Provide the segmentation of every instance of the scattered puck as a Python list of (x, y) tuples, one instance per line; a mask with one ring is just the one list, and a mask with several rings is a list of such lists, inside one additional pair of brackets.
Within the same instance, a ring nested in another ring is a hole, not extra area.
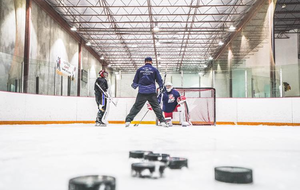
[(164, 170), (167, 167), (164, 165), (157, 165), (153, 163), (134, 163), (131, 165), (132, 175), (134, 177), (149, 178), (154, 177), (155, 172), (156, 173), (159, 173), (160, 177), (162, 177)]
[(145, 160), (154, 161), (160, 161), (166, 163), (169, 161), (170, 155), (168, 154), (152, 153), (148, 153), (150, 154), (146, 154), (144, 157)]
[(116, 188), (116, 180), (114, 177), (108, 176), (94, 175), (90, 175), (88, 176), (82, 176), (70, 179), (69, 182), (69, 190), (115, 190)]
[(253, 182), (252, 170), (247, 168), (239, 167), (226, 166), (223, 166), (219, 167), (215, 167), (215, 180), (223, 182), (232, 183), (242, 184), (251, 183)]
[(129, 158), (142, 158), (140, 159), (144, 158), (144, 155), (151, 153), (153, 152), (151, 151), (144, 151), (139, 150), (135, 151), (130, 151), (129, 154)]
[(181, 169), (183, 167), (188, 167), (188, 159), (179, 157), (170, 157), (169, 160), (169, 165), (168, 165), (170, 169)]

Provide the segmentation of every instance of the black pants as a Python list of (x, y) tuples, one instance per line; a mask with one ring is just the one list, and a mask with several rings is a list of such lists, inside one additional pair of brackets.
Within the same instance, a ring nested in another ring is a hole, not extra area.
[(160, 122), (165, 122), (165, 119), (162, 114), (162, 111), (158, 102), (156, 93), (148, 94), (144, 94), (138, 93), (135, 103), (131, 109), (129, 114), (128, 114), (126, 118), (126, 122), (131, 122), (134, 118), (140, 111), (146, 102), (147, 101), (149, 102), (156, 115), (156, 116)]
[[(97, 115), (96, 122), (102, 122), (102, 119), (104, 115), (106, 109), (107, 103), (107, 99), (106, 99), (104, 94), (102, 93), (98, 94), (97, 92), (95, 95), (96, 102), (98, 107), (98, 111)], [(99, 109), (99, 105), (103, 105), (102, 110)]]

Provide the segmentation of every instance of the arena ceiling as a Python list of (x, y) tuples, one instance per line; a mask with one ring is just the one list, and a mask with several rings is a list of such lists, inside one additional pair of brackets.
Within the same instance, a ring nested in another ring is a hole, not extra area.
[(277, 3), (275, 11), (274, 21), (276, 38), (288, 38), (287, 34), (290, 33), (300, 33), (300, 1), (298, 0), (277, 0)]
[(162, 70), (170, 72), (191, 71), (197, 72), (206, 69), (211, 59), (219, 58), (226, 46), (262, 4), (263, 0), (46, 0), (50, 6), (54, 8), (71, 27), (76, 27), (76, 31), (85, 41), (90, 43), (91, 47), (115, 70), (121, 70), (124, 72), (129, 72), (134, 71), (144, 63), (144, 58), (148, 56), (152, 56), (154, 64)]

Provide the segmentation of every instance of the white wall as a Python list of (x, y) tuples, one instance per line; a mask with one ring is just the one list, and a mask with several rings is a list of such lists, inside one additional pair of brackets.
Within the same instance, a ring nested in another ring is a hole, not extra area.
[(291, 90), (284, 93), (284, 96), (298, 96), (300, 95), (299, 84), (299, 75), (298, 54), (298, 35), (296, 34), (288, 34), (289, 38), (290, 39), (276, 39), (275, 43), (276, 61), (276, 65), (278, 69), (282, 69), (282, 78), (283, 82), (285, 82), (289, 83), (292, 89)]
[[(94, 121), (97, 113), (97, 107), (93, 97), (77, 97), (55, 96), (24, 94), (5, 92), (0, 91), (0, 121)], [(250, 99), (242, 98), (218, 98), (216, 107), (217, 122), (260, 122), (295, 123), (300, 123), (300, 98), (254, 98)], [(111, 121), (124, 121), (126, 116), (129, 112), (136, 98), (117, 98), (117, 107), (111, 105), (108, 120)], [(145, 117), (144, 121), (155, 121), (155, 116), (152, 110)], [(144, 107), (135, 119), (136, 121), (140, 120), (147, 110), (145, 105)]]
[(288, 34), (286, 35), (290, 38), (286, 39), (276, 39), (275, 42), (275, 53), (276, 51), (275, 57), (276, 61), (276, 65), (285, 65), (298, 64), (298, 42), (297, 44), (298, 39), (298, 35), (296, 34)]

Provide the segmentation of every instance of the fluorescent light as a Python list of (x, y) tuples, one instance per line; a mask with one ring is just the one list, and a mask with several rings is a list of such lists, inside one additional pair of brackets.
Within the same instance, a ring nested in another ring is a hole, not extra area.
[(235, 31), (236, 29), (236, 27), (232, 25), (229, 27), (230, 32), (231, 31)]
[(89, 42), (86, 43), (87, 46), (91, 46), (91, 43)]
[(74, 25), (71, 29), (71, 31), (77, 31), (77, 29)]
[(224, 43), (225, 42), (221, 41), (218, 43), (220, 46), (224, 45)]

